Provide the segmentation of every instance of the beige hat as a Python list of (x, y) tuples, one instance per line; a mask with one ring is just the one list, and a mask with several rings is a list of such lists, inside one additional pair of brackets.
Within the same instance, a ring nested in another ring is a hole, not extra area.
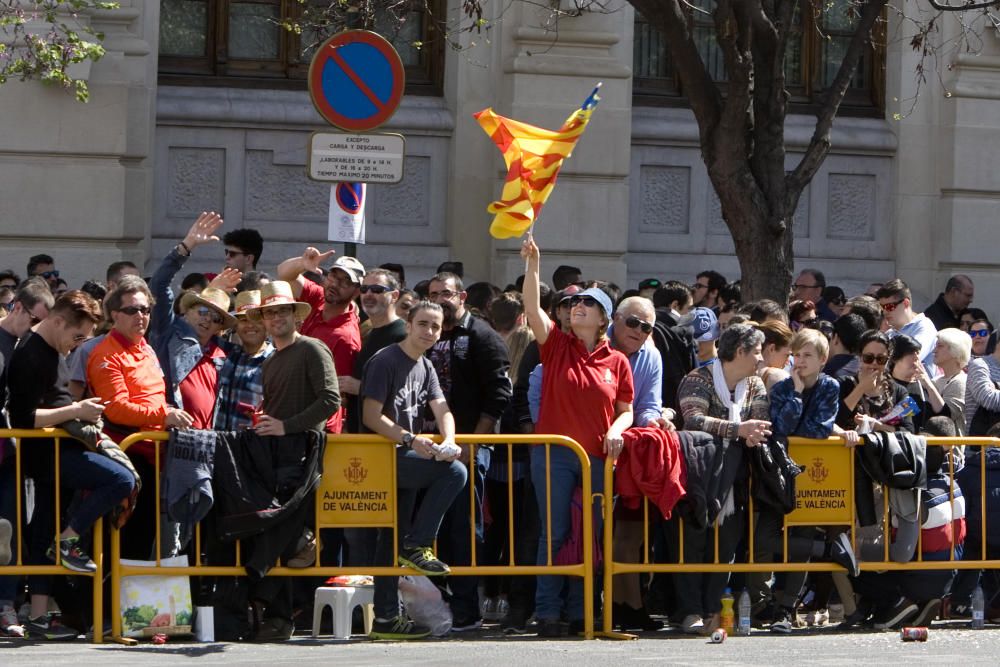
[(262, 286), (260, 293), (260, 302), (259, 306), (249, 308), (245, 311), (248, 317), (255, 319), (260, 319), (262, 310), (269, 307), (285, 305), (293, 305), (295, 309), (295, 315), (297, 319), (304, 320), (310, 313), (312, 309), (308, 303), (295, 301), (290, 284), (284, 281), (272, 281)]
[(211, 287), (207, 287), (199, 294), (192, 292), (185, 293), (180, 300), (179, 307), (181, 314), (185, 313), (192, 307), (196, 305), (204, 305), (216, 310), (223, 318), (222, 326), (228, 329), (236, 324), (236, 319), (229, 313), (230, 297), (225, 291)]
[(345, 272), (351, 279), (353, 283), (360, 284), (366, 273), (365, 268), (361, 262), (354, 257), (346, 256), (339, 256), (332, 266), (330, 270), (339, 269)]
[(248, 310), (259, 307), (261, 302), (261, 294), (259, 290), (250, 290), (237, 293), (235, 299), (234, 311), (229, 313), (237, 318), (240, 316), (246, 316)]

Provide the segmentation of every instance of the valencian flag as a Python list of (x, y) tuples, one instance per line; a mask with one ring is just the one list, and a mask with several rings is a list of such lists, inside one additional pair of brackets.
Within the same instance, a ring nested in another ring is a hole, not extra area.
[(569, 157), (575, 144), (586, 128), (592, 112), (598, 101), (599, 83), (581, 106), (570, 115), (559, 130), (551, 131), (497, 115), (490, 107), (473, 115), (502, 152), (508, 170), (501, 198), (488, 206), (488, 212), (496, 214), (489, 230), (492, 236), (499, 239), (517, 237), (529, 230), (554, 187), (558, 173), (565, 158)]

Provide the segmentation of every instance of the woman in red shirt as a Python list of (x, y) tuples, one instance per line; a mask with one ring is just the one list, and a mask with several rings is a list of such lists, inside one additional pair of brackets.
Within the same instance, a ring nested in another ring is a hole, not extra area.
[[(525, 315), (538, 343), (543, 369), (541, 403), (535, 433), (564, 435), (577, 441), (590, 456), (592, 492), (603, 492), (603, 470), (605, 456), (617, 457), (623, 446), (622, 434), (632, 423), (633, 379), (627, 357), (611, 348), (605, 333), (614, 311), (610, 297), (599, 288), (589, 288), (570, 297), (570, 332), (564, 332), (548, 317), (540, 305), (539, 282), (539, 249), (529, 234), (523, 244), (521, 253), (527, 264), (523, 288)], [(551, 447), (547, 467), (544, 447), (533, 447), (531, 459), (531, 475), (541, 518), (547, 516), (546, 479), (551, 481), (551, 526), (543, 520), (539, 543), (538, 564), (548, 563), (548, 535), (554, 557), (571, 532), (571, 502), (574, 489), (581, 485), (581, 467), (578, 456), (566, 447)], [(560, 617), (564, 609), (562, 589), (568, 583), (569, 589), (564, 605), (571, 633), (583, 631), (583, 583), (577, 577), (539, 576), (537, 580), (536, 609), (540, 637), (561, 635)], [(595, 507), (594, 516), (600, 518), (599, 510)]]

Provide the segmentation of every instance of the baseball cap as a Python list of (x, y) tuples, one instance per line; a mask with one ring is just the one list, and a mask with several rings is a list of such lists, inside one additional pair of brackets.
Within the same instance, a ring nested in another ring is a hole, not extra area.
[(355, 284), (360, 284), (366, 272), (362, 263), (354, 257), (344, 256), (339, 256), (330, 269), (339, 269), (347, 273)]
[(596, 287), (592, 287), (585, 290), (570, 294), (564, 294), (559, 302), (576, 297), (582, 297), (589, 296), (595, 299), (601, 306), (604, 311), (607, 318), (611, 320), (613, 316), (613, 305), (610, 298), (602, 289)]
[(695, 307), (679, 321), (677, 325), (686, 327), (692, 330), (693, 336), (697, 342), (709, 342), (717, 340), (720, 335), (720, 329), (716, 315), (711, 309), (703, 307)]

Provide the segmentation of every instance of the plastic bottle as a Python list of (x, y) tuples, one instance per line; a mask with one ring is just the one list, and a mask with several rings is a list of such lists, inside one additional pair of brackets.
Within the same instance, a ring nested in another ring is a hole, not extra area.
[(722, 610), (720, 616), (721, 624), (719, 626), (729, 634), (734, 634), (734, 598), (730, 588), (726, 588), (721, 599)]
[(749, 595), (745, 587), (739, 598), (737, 606), (738, 616), (738, 624), (736, 634), (740, 636), (749, 636), (751, 629), (751, 605)]
[(985, 617), (984, 613), (985, 603), (984, 595), (981, 586), (977, 586), (972, 595), (971, 600), (971, 610), (972, 618), (970, 628), (980, 629), (984, 627), (985, 623)]

